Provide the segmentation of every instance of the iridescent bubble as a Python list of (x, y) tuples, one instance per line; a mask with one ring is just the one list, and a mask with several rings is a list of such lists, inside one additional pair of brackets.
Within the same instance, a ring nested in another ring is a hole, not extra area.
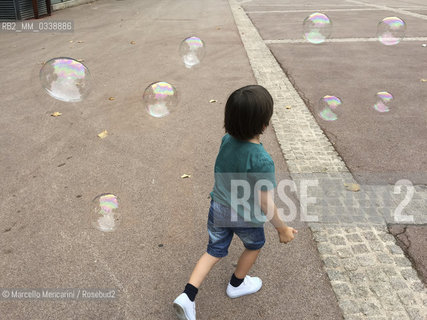
[(91, 85), (91, 77), (88, 68), (80, 62), (71, 58), (61, 57), (57, 58), (54, 58), (46, 62), (41, 69), (39, 75), (42, 87), (46, 90), (49, 95), (58, 100), (69, 102), (77, 102), (83, 100), (89, 93)]
[(121, 221), (121, 216), (119, 212), (119, 201), (118, 197), (113, 194), (109, 193), (105, 193), (97, 196), (93, 199), (92, 204), (92, 211), (91, 215), (92, 225), (97, 229), (104, 232), (110, 232), (116, 230)]
[(324, 43), (323, 42), (330, 37), (332, 30), (332, 22), (328, 16), (322, 13), (316, 12), (306, 17), (303, 23), (303, 30), (305, 39), (311, 43), (316, 44)]
[(177, 106), (178, 101), (178, 97), (176, 89), (170, 84), (166, 82), (156, 82), (149, 85), (145, 90), (143, 96), (143, 102), (145, 106), (147, 111), (151, 116), (159, 118), (169, 115), (171, 109)]
[(406, 30), (406, 26), (405, 22), (401, 19), (397, 17), (386, 17), (378, 24), (377, 29), (377, 37), (381, 43), (388, 46), (397, 44), (404, 38)]
[(181, 42), (179, 50), (182, 59), (184, 63), (187, 68), (191, 68), (199, 64), (203, 58), (205, 54), (205, 45), (203, 41), (199, 38), (195, 36), (193, 36), (185, 39)]
[(389, 104), (392, 102), (393, 98), (392, 94), (391, 94), (388, 92), (382, 91), (384, 92), (378, 92), (376, 95), (376, 100), (377, 100), (373, 107), (375, 110), (382, 113), (389, 112), (390, 110)]
[(341, 101), (338, 97), (334, 96), (327, 95), (320, 99), (318, 113), (321, 118), (326, 121), (334, 121), (338, 119), (337, 111), (339, 106), (343, 103)]

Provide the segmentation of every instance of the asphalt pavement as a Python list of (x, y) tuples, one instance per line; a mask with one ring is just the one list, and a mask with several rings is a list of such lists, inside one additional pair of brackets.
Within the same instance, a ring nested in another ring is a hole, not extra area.
[[(174, 319), (171, 302), (181, 292), (196, 261), (205, 250), (207, 242), (206, 222), (209, 204), (208, 196), (213, 184), (213, 166), (223, 132), (223, 108), (228, 95), (236, 89), (255, 81), (227, 1), (219, 0), (189, 1), (125, 1), (102, 0), (56, 12), (47, 20), (74, 20), (74, 33), (2, 33), (0, 39), (1, 94), (0, 143), (1, 200), (0, 204), (1, 288), (93, 288), (118, 290), (114, 300), (0, 300), (1, 319)], [(225, 296), (225, 288), (242, 248), (237, 240), (233, 244), (229, 256), (217, 265), (201, 288), (197, 301), (198, 319), (341, 319), (342, 315), (309, 230), (302, 222), (290, 224), (300, 230), (297, 239), (290, 245), (279, 245), (274, 229), (267, 227), (267, 243), (251, 273), (264, 279), (264, 288), (256, 295), (232, 301)], [(84, 60), (93, 77), (93, 90), (87, 99), (80, 103), (69, 104), (53, 100), (40, 87), (38, 72), (45, 61), (57, 56), (66, 56)], [(168, 81), (178, 89), (179, 103), (167, 118), (159, 119), (150, 117), (142, 105), (142, 92), (153, 81)], [(93, 197), (106, 192), (119, 195), (122, 225), (114, 233), (103, 233), (91, 227), (90, 215)], [(178, 47), (183, 38), (195, 34), (206, 42), (207, 54), (201, 65), (193, 70), (186, 69), (180, 60)], [(274, 159), (278, 174), (287, 177), (287, 169), (273, 130), (269, 128), (261, 140)], [(105, 129), (109, 135), (103, 140), (96, 135)], [(61, 117), (51, 117), (52, 112), (62, 112)], [(192, 178), (180, 179), (182, 174), (190, 174)]]

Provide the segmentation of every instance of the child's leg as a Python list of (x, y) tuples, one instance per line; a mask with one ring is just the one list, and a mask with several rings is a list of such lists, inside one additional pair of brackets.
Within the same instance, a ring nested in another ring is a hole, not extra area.
[(239, 279), (244, 279), (247, 274), (256, 260), (261, 249), (255, 250), (253, 250), (245, 249), (243, 253), (241, 255), (238, 261), (238, 263), (234, 273), (235, 277)]
[(197, 263), (192, 273), (188, 282), (189, 283), (193, 285), (194, 287), (199, 288), (201, 284), (209, 272), (212, 268), (221, 258), (218, 258), (211, 255), (207, 253), (204, 253)]

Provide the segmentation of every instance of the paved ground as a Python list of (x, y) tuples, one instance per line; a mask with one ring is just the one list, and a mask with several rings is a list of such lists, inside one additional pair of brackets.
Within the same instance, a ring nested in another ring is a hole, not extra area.
[[(370, 5), (368, 1), (304, 1), (297, 4), (289, 1), (259, 1), (255, 0), (242, 4), (261, 35), (312, 112), (321, 97), (328, 94), (340, 97), (343, 101), (341, 117), (335, 122), (318, 121), (320, 126), (344, 160), (349, 169), (358, 180), (365, 183), (393, 183), (402, 178), (410, 179), (414, 184), (427, 184), (427, 162), (423, 150), (427, 150), (427, 116), (424, 103), (427, 98), (426, 83), (420, 82), (420, 78), (426, 78), (427, 61), (424, 57), (427, 51), (421, 44), (427, 43), (427, 5), (422, 1), (374, 1), (380, 8)], [(343, 42), (314, 45), (302, 41), (302, 20), (314, 11), (320, 11), (328, 14), (333, 23), (332, 40), (340, 40)], [(389, 47), (368, 40), (375, 37), (377, 23), (385, 17), (398, 15), (407, 23), (406, 40), (398, 45)], [(392, 112), (385, 114), (378, 114), (370, 107), (375, 101), (375, 93), (383, 90), (391, 92), (395, 99)], [(301, 43), (288, 43), (299, 39)], [(420, 14), (413, 16), (413, 11)]]
[(425, 249), (427, 246), (427, 230), (426, 226), (402, 225), (393, 225), (389, 227), (390, 232), (398, 239), (398, 244), (407, 252), (419, 273), (425, 284), (427, 283), (427, 253)]
[[(421, 187), (427, 184), (426, 170), (427, 166), (424, 154), (427, 132), (427, 117), (423, 103), (427, 98), (421, 78), (425, 78), (426, 62), (424, 58), (426, 48), (420, 45), (426, 43), (427, 7), (422, 1), (385, 1), (372, 3), (357, 1), (325, 1), (294, 3), (283, 1), (247, 1), (243, 6), (248, 15), (310, 110), (315, 114), (315, 107), (320, 97), (328, 92), (339, 97), (345, 102), (341, 117), (337, 122), (326, 122), (316, 117), (320, 126), (358, 182), (377, 185), (395, 182), (405, 177)], [(301, 20), (314, 11), (320, 11), (329, 15), (333, 22), (332, 42), (320, 45), (309, 44), (302, 40)], [(387, 47), (380, 44), (375, 38), (376, 25), (383, 17), (397, 15), (406, 21), (408, 27), (405, 40), (397, 46)], [(413, 261), (425, 281), (425, 267), (427, 259), (423, 253), (427, 226), (415, 226), (411, 235), (413, 245), (410, 249), (403, 241), (397, 241)], [(381, 115), (369, 108), (375, 92), (387, 87), (395, 96), (394, 110), (389, 114)], [(418, 189), (406, 210), (407, 214), (417, 213), (416, 223), (425, 223), (426, 196), (418, 196), (423, 189)], [(393, 211), (384, 213), (387, 222), (396, 223), (391, 218)], [(377, 201), (383, 198), (374, 192)], [(399, 202), (389, 207), (393, 210)]]
[[(0, 58), (1, 78), (0, 158), (2, 182), (0, 186), (0, 267), (2, 288), (116, 288), (119, 298), (113, 301), (0, 301), (1, 319), (174, 319), (171, 302), (181, 291), (198, 257), (204, 252), (207, 241), (205, 226), (213, 177), (213, 166), (221, 137), (224, 102), (232, 90), (255, 81), (227, 1), (129, 1), (123, 2), (106, 0), (54, 13), (53, 19), (73, 19), (75, 24), (75, 34), (2, 34)], [(227, 258), (215, 268), (201, 289), (197, 301), (198, 319), (342, 319), (342, 314), (309, 229), (302, 222), (294, 222), (299, 231), (298, 240), (288, 246), (279, 245), (274, 230), (267, 228), (268, 243), (253, 271), (264, 280), (264, 289), (255, 296), (233, 301), (224, 296), (225, 287), (242, 246), (236, 242)], [(57, 56), (70, 56), (84, 60), (93, 75), (95, 87), (88, 99), (78, 104), (57, 103), (40, 90), (37, 74), (42, 62)], [(174, 83), (180, 94), (180, 106), (166, 119), (149, 118), (142, 106), (141, 99), (144, 88), (156, 79)], [(91, 228), (88, 214), (94, 197), (103, 192), (114, 192), (120, 197), (124, 223), (116, 233), (104, 234)], [(207, 42), (208, 50), (204, 64), (191, 72), (181, 65), (177, 54), (179, 42), (194, 32)], [(273, 130), (269, 128), (262, 140), (274, 158), (279, 176), (288, 178), (288, 170)], [(102, 141), (96, 134), (108, 129), (109, 136)], [(63, 112), (61, 117), (54, 118), (49, 115), (55, 111)], [(184, 172), (193, 175), (190, 179), (179, 179)], [(219, 101), (210, 105), (210, 99)]]
[[(257, 1), (243, 3), (245, 10), (235, 1), (127, 1), (100, 0), (93, 4), (56, 12), (53, 18), (75, 20), (75, 34), (3, 34), (1, 38), (1, 92), (0, 147), (1, 176), (0, 233), (2, 278), (0, 288), (116, 288), (120, 297), (113, 301), (0, 301), (0, 312), (6, 319), (174, 319), (170, 303), (183, 287), (194, 264), (206, 246), (205, 223), (213, 177), (212, 169), (222, 132), (223, 107), (228, 94), (239, 86), (259, 82), (271, 91), (277, 104), (272, 124), (262, 141), (274, 158), (279, 179), (292, 179), (296, 182), (309, 178), (319, 181), (319, 188), (314, 189), (318, 202), (307, 210), (320, 218), (320, 223), (309, 223), (310, 229), (298, 219), (291, 224), (299, 229), (298, 240), (287, 246), (279, 245), (272, 227), (267, 228), (268, 243), (254, 269), (264, 280), (264, 289), (255, 296), (235, 301), (225, 298), (224, 289), (242, 246), (234, 242), (230, 255), (215, 268), (203, 286), (197, 299), (199, 319), (367, 319), (424, 319), (427, 293), (415, 270), (386, 228), (386, 223), (395, 222), (397, 208), (405, 196), (404, 187), (397, 196), (391, 183), (404, 176), (424, 185), (425, 114), (420, 111), (425, 97), (421, 84), (423, 60), (415, 67), (407, 63), (422, 56), (421, 46), (404, 51), (405, 46), (421, 42), (423, 35), (422, 3), (386, 0), (376, 4), (374, 10), (359, 1), (339, 2), (332, 0), (314, 5), (333, 9), (333, 20), (347, 22), (353, 9), (362, 9), (363, 18), (358, 25), (338, 28), (337, 38), (370, 37), (367, 23), (378, 11), (408, 10), (407, 23), (417, 27), (408, 30), (408, 40), (389, 50), (379, 45), (377, 54), (388, 55), (388, 63), (370, 52), (373, 41), (362, 42), (360, 50), (354, 43), (346, 43), (347, 51), (334, 42), (317, 47), (315, 56), (307, 44), (279, 40), (301, 38), (294, 26), (301, 27), (300, 10), (313, 10), (313, 2)], [(396, 101), (406, 99), (409, 112), (405, 114), (398, 108), (382, 121), (350, 108), (336, 124), (317, 123), (309, 110), (323, 88), (338, 90), (345, 105), (368, 104), (368, 95), (344, 86), (341, 73), (319, 71), (317, 82), (307, 70), (330, 64), (331, 70), (338, 68), (344, 54), (360, 57), (360, 69), (348, 64), (343, 72), (356, 88), (381, 85), (381, 74), (403, 77), (402, 88), (391, 80)], [(92, 72), (96, 86), (87, 101), (71, 105), (55, 102), (41, 91), (37, 77), (41, 62), (62, 55), (83, 59)], [(141, 106), (141, 95), (147, 84), (159, 80), (170, 81), (180, 92), (180, 106), (166, 119), (150, 119)], [(124, 217), (123, 224), (116, 233), (104, 234), (92, 229), (88, 216), (92, 197), (104, 192), (119, 194)], [(200, 68), (189, 71), (180, 64), (176, 49), (182, 38), (195, 33), (207, 42), (209, 52)], [(411, 215), (415, 224), (426, 223), (425, 207), (427, 190), (420, 184), (402, 213), (405, 220)], [(422, 252), (424, 231), (414, 226), (407, 229), (412, 248)], [(283, 37), (265, 38), (265, 32), (278, 33), (285, 21), (295, 30)], [(344, 183), (362, 182), (360, 192), (345, 191)], [(368, 121), (374, 121), (379, 143), (368, 129)], [(101, 141), (96, 135), (106, 128), (111, 134)], [(257, 13), (252, 11), (284, 10), (299, 12)], [(371, 79), (365, 72), (373, 67), (377, 75)], [(53, 111), (63, 112), (60, 118), (49, 117)], [(178, 177), (189, 172), (193, 177), (183, 180)], [(298, 59), (299, 55), (305, 57), (306, 70)], [(295, 204), (302, 194), (293, 194)]]
[[(286, 43), (297, 44), (305, 42), (298, 40), (265, 40), (256, 27), (248, 17), (251, 13), (246, 14), (237, 2), (230, 0), (235, 18), (252, 67), (258, 82), (268, 88), (273, 95), (277, 106), (273, 120), (274, 127), (293, 180), (313, 179), (319, 182), (316, 195), (318, 202), (309, 208), (309, 212), (319, 218), (317, 223), (310, 224), (318, 244), (318, 248), (334, 290), (346, 319), (364, 319), (368, 318), (383, 319), (423, 319), (427, 316), (425, 306), (427, 293), (410, 261), (396, 244), (395, 239), (387, 232), (386, 223), (404, 221), (415, 223), (425, 223), (425, 206), (427, 199), (424, 185), (412, 187), (412, 183), (407, 180), (405, 188), (401, 186), (402, 181), (394, 186), (386, 183), (412, 176), (406, 172), (381, 170), (377, 167), (370, 175), (361, 176), (360, 172), (348, 171), (335, 149), (323, 133), (307, 107), (307, 92), (299, 90), (298, 82), (291, 83), (283, 70), (287, 71), (293, 67), (283, 63), (279, 66), (280, 58), (273, 56), (267, 46), (273, 43)], [(249, 6), (275, 7), (279, 6), (294, 7), (308, 7), (314, 4), (296, 4), (287, 1), (271, 2), (243, 1), (243, 6), (249, 11)], [(349, 194), (344, 188), (355, 184), (355, 177), (363, 183), (359, 192)], [(264, 16), (263, 21), (275, 25), (276, 20)], [(408, 15), (425, 20), (424, 16), (405, 11)], [(422, 170), (414, 182), (424, 181)], [(324, 55), (322, 64), (329, 64), (328, 55)], [(382, 10), (386, 9), (396, 13), (396, 9), (380, 6)], [(418, 41), (423, 38), (405, 38), (409, 41)], [(333, 60), (346, 60), (344, 55)], [(417, 239), (421, 249), (423, 239)], [(360, 39), (352, 38), (349, 42), (356, 42)], [(357, 1), (350, 1), (359, 5), (365, 5)], [(329, 5), (340, 7), (339, 3)], [(346, 44), (346, 38), (339, 41)], [(407, 168), (413, 169), (413, 162)], [(329, 136), (328, 131), (323, 128), (325, 133)], [(355, 121), (361, 117), (354, 117)], [(406, 196), (402, 191), (406, 189)], [(262, 11), (257, 13), (266, 14)]]

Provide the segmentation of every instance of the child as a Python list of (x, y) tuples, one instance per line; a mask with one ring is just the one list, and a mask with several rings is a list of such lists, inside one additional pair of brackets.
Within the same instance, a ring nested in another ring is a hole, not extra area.
[[(236, 268), (226, 289), (226, 293), (231, 299), (257, 292), (263, 286), (260, 278), (247, 275), (265, 242), (265, 238), (263, 226), (267, 216), (278, 232), (280, 243), (287, 243), (293, 240), (297, 230), (287, 226), (279, 217), (271, 193), (276, 184), (274, 173), (274, 163), (260, 142), (259, 137), (269, 124), (273, 111), (273, 99), (266, 89), (258, 85), (251, 85), (239, 89), (232, 93), (226, 102), (224, 125), (227, 134), (223, 137), (221, 146), (215, 164), (215, 183), (211, 196), (211, 203), (208, 220), (209, 243), (207, 247), (207, 251), (198, 261), (185, 288), (184, 292), (176, 298), (173, 304), (177, 317), (181, 320), (196, 320), (195, 303), (195, 297), (201, 284), (211, 269), (220, 259), (228, 254), (228, 249), (234, 233), (240, 238), (246, 248), (240, 257)], [(242, 176), (247, 188), (243, 188), (245, 194), (249, 189), (250, 194), (242, 195), (238, 188), (233, 186), (233, 181), (242, 186)], [(254, 185), (261, 180), (265, 182), (261, 188), (255, 189)], [(261, 209), (263, 214), (256, 219), (256, 208)]]

